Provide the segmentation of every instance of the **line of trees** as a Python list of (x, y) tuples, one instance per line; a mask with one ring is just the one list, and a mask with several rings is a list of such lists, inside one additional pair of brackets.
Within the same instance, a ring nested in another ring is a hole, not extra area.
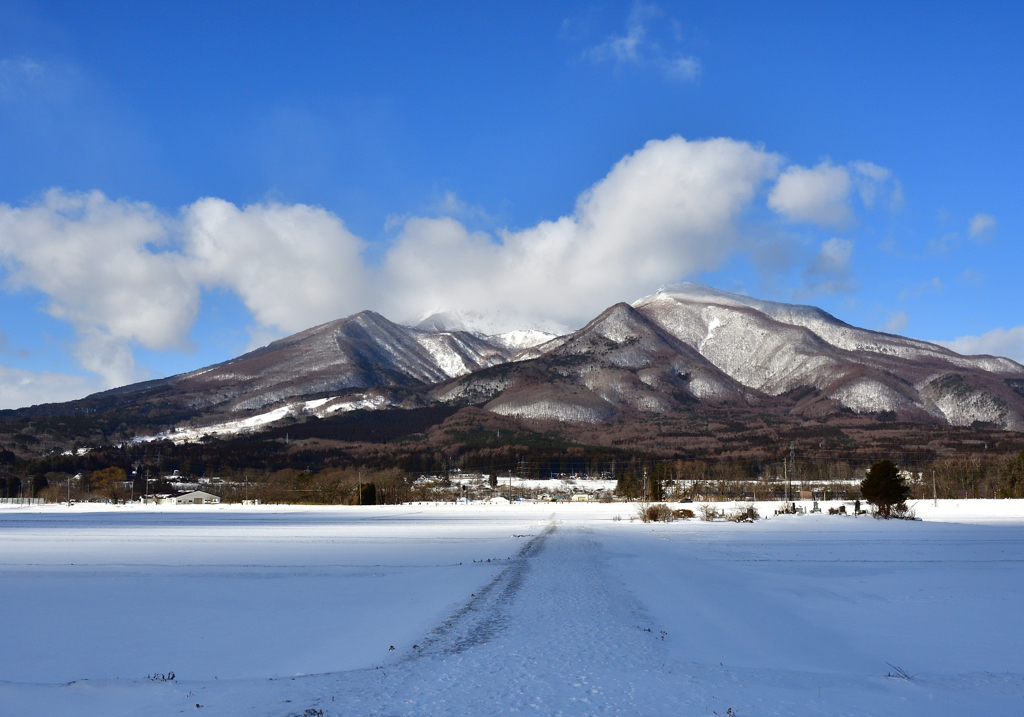
[[(788, 478), (794, 491), (812, 481), (824, 497), (851, 500), (860, 497), (857, 485), (872, 462), (797, 455), (796, 470), (782, 455), (774, 459), (668, 460), (601, 449), (591, 452), (578, 447), (553, 449), (549, 452), (523, 445), (504, 446), (475, 455), (472, 461), (438, 452), (423, 455), (415, 466), (374, 465), (349, 457), (337, 465), (311, 464), (310, 468), (252, 468), (243, 463), (214, 463), (201, 453), (203, 446), (167, 447), (100, 448), (82, 456), (64, 455), (17, 462), (11, 452), (0, 452), (0, 497), (40, 497), (56, 501), (65, 500), (70, 490), (72, 500), (101, 499), (117, 501), (146, 492), (145, 475), (150, 475), (149, 492), (165, 492), (172, 489), (160, 479), (176, 468), (185, 476), (221, 476), (228, 485), (219, 490), (225, 500), (239, 499), (230, 483), (242, 485), (249, 474), (250, 498), (273, 502), (307, 502), (334, 503), (355, 502), (361, 470), (367, 483), (375, 484), (375, 502), (384, 503), (434, 499), (436, 484), (427, 492), (415, 479), (426, 472), (444, 480), (459, 471), (475, 470), (483, 474), (535, 478), (562, 473), (616, 479), (618, 496), (626, 499), (679, 497), (693, 500), (782, 498), (782, 478)], [(969, 498), (1024, 498), (1024, 452), (1011, 455), (962, 454), (920, 461), (892, 455), (893, 461), (904, 470), (912, 498)]]

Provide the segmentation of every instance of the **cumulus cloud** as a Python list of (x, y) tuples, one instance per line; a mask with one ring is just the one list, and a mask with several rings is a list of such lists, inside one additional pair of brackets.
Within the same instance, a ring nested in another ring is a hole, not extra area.
[(304, 205), (258, 204), (240, 208), (222, 199), (206, 198), (196, 202), (185, 210), (183, 217), (184, 258), (193, 281), (207, 287), (225, 287), (237, 293), (258, 324), (285, 332), (293, 332), (340, 317), (339, 312), (355, 310), (367, 293), (366, 278), (361, 255), (365, 243), (349, 232), (337, 216), (323, 209)]
[(779, 177), (769, 196), (768, 204), (771, 209), (789, 221), (811, 223), (826, 227), (844, 228), (852, 222), (853, 214), (850, 199), (854, 188), (866, 208), (871, 209), (883, 192), (889, 192), (889, 209), (896, 212), (903, 204), (902, 185), (894, 179), (891, 170), (867, 161), (855, 161), (846, 166), (835, 165), (827, 160), (811, 168), (794, 165), (787, 168)]
[(817, 253), (805, 273), (805, 278), (811, 290), (820, 293), (836, 293), (850, 289), (850, 260), (852, 256), (854, 246), (852, 241), (839, 238), (832, 238), (822, 243)]
[(969, 234), (971, 238), (976, 240), (986, 238), (990, 231), (996, 224), (996, 219), (991, 215), (979, 213), (973, 217), (969, 225)]
[(701, 68), (700, 61), (696, 57), (673, 55), (666, 52), (660, 44), (650, 39), (649, 28), (652, 22), (662, 17), (662, 13), (656, 5), (634, 2), (626, 22), (626, 30), (624, 34), (610, 37), (603, 42), (585, 51), (583, 56), (595, 63), (604, 63), (608, 62), (618, 65), (629, 65), (637, 67), (653, 67), (661, 71), (668, 79), (686, 81), (694, 80), (699, 76)]
[(498, 243), (485, 234), (470, 232), (452, 219), (415, 219), (408, 221), (382, 266), (383, 284), (393, 288), (386, 301), (400, 317), (432, 308), (470, 307), (499, 310), (514, 306), (521, 316), (536, 316), (577, 325), (614, 301), (637, 297), (659, 284), (717, 266), (736, 248), (734, 223), (754, 197), (762, 183), (776, 173), (779, 157), (742, 142), (726, 139), (691, 142), (677, 137), (652, 142), (618, 162), (607, 176), (579, 197), (573, 214), (520, 231), (501, 231)]
[(770, 208), (791, 221), (815, 223), (824, 226), (842, 227), (849, 223), (852, 217), (848, 199), (852, 186), (849, 170), (844, 167), (834, 165), (829, 162), (823, 162), (812, 168), (792, 166), (784, 171), (769, 194), (768, 204)]
[(74, 351), (84, 366), (100, 374), (107, 385), (119, 385), (141, 378), (127, 345), (132, 342), (156, 351), (182, 345), (198, 311), (199, 289), (189, 275), (186, 259), (174, 250), (169, 240), (168, 219), (147, 204), (110, 200), (100, 193), (69, 193), (51, 189), (39, 202), (20, 209), (0, 203), (0, 266), (7, 270), (6, 284), (9, 289), (32, 287), (49, 296), (48, 313), (75, 326), (81, 340)]
[(1024, 325), (1008, 329), (997, 328), (978, 336), (963, 336), (951, 341), (939, 341), (935, 342), (959, 353), (967, 355), (984, 354), (1007, 357), (1024, 364)]

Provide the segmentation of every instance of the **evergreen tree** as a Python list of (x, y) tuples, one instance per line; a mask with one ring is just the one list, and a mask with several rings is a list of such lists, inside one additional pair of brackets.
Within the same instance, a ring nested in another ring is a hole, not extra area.
[(372, 481), (367, 483), (361, 483), (359, 490), (359, 505), (375, 505), (377, 502), (377, 493), (375, 484)]
[(872, 465), (866, 473), (866, 477), (861, 484), (861, 492), (864, 500), (875, 507), (879, 515), (885, 518), (889, 518), (894, 508), (905, 509), (905, 501), (910, 495), (910, 488), (905, 483), (897, 467), (890, 460), (886, 459)]

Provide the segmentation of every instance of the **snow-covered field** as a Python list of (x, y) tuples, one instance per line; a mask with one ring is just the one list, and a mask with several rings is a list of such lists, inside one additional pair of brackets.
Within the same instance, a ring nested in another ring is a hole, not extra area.
[[(0, 715), (313, 715), (477, 715), (490, 714), (895, 715), (1019, 714), (1024, 710), (1024, 620), (1024, 501), (942, 501), (915, 506), (922, 521), (906, 522), (822, 515), (782, 516), (747, 524), (683, 521), (662, 525), (628, 521), (633, 507), (623, 504), (424, 505), (365, 507), (0, 507), (0, 600), (6, 616), (0, 652)], [(175, 681), (154, 681), (146, 676), (171, 671)], [(775, 504), (759, 504), (762, 515), (774, 513)], [(892, 678), (900, 667), (914, 679)]]

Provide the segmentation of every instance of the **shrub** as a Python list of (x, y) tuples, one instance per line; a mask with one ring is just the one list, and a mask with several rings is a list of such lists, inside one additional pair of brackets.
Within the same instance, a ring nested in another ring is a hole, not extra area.
[(702, 504), (698, 506), (698, 511), (702, 520), (705, 521), (710, 522), (724, 517), (723, 513), (713, 506), (709, 504)]
[(673, 515), (678, 519), (691, 519), (695, 517), (695, 513), (689, 509), (679, 509), (673, 511)]
[(759, 514), (755, 506), (751, 504), (744, 506), (737, 506), (733, 513), (728, 516), (728, 520), (735, 522), (753, 522), (758, 519)]
[(890, 513), (890, 517), (899, 519), (910, 520), (916, 520), (916, 515), (915, 511), (904, 503), (900, 504), (892, 507)]
[(675, 516), (673, 512), (667, 505), (661, 503), (646, 506), (642, 505), (638, 508), (638, 516), (644, 522), (671, 522), (675, 520)]

